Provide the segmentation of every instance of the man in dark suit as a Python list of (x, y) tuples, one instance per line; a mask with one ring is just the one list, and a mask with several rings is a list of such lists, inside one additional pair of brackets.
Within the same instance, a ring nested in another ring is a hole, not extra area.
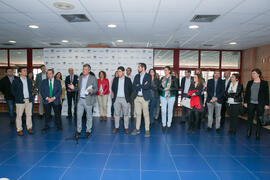
[[(223, 125), (225, 121), (227, 108), (226, 103), (227, 105), (225, 98), (223, 101), (221, 112), (221, 125)], [(230, 71), (226, 71), (225, 73), (224, 71), (224, 78), (223, 82), (225, 87), (225, 92), (228, 86), (229, 86), (231, 81), (230, 79), (231, 73)]]
[(47, 79), (46, 68), (46, 66), (45, 65), (41, 65), (40, 68), (42, 72), (38, 73), (36, 77), (36, 85), (38, 86), (39, 96), (38, 95), (39, 99), (39, 117), (42, 118), (43, 118), (44, 112), (44, 107), (42, 98), (41, 93), (41, 89), (42, 81), (46, 79)]
[(60, 132), (62, 130), (62, 126), (60, 112), (60, 96), (62, 92), (62, 88), (61, 83), (60, 81), (54, 78), (54, 71), (53, 69), (49, 69), (47, 72), (47, 77), (49, 78), (42, 81), (41, 90), (41, 95), (42, 97), (45, 110), (45, 127), (41, 130), (44, 132), (48, 130), (49, 128), (49, 123), (51, 116), (51, 109), (53, 108), (55, 116), (55, 120), (57, 127), (57, 128)]
[(220, 74), (219, 70), (215, 70), (214, 73), (214, 78), (209, 80), (208, 79), (207, 88), (207, 97), (208, 115), (208, 124), (207, 131), (208, 131), (212, 128), (213, 118), (213, 114), (215, 110), (216, 127), (216, 131), (218, 132), (222, 131), (220, 129), (221, 111), (225, 89), (223, 80), (220, 78)]
[[(186, 70), (185, 71), (185, 78), (184, 76), (181, 80), (181, 89), (182, 95), (181, 93), (181, 98), (188, 97), (188, 93), (190, 86), (193, 82), (194, 78), (191, 75), (191, 71), (192, 70), (188, 69)], [(189, 117), (187, 117), (187, 111), (188, 109), (186, 107), (182, 106), (182, 115), (180, 123), (186, 123), (184, 122), (189, 121)]]
[(149, 137), (150, 135), (149, 128), (150, 124), (149, 109), (149, 104), (151, 96), (151, 90), (150, 92), (152, 77), (147, 73), (146, 72), (146, 64), (144, 63), (139, 63), (138, 66), (138, 72), (139, 72), (135, 77), (133, 83), (134, 102), (135, 106), (136, 118), (136, 129), (132, 132), (132, 136), (140, 133), (141, 118), (142, 112), (143, 112), (145, 124), (145, 137)]
[(17, 69), (20, 77), (13, 80), (11, 91), (12, 89), (12, 93), (14, 96), (16, 104), (16, 115), (17, 113), (16, 120), (17, 135), (21, 136), (23, 135), (22, 120), (22, 116), (25, 111), (26, 117), (26, 124), (28, 133), (31, 134), (33, 133), (32, 126), (32, 108), (33, 98), (34, 100), (32, 93), (32, 80), (28, 79), (27, 76), (27, 68), (25, 67), (21, 67)]
[(0, 80), (0, 90), (4, 95), (4, 97), (8, 105), (9, 116), (10, 120), (10, 125), (14, 125), (15, 123), (14, 103), (14, 97), (11, 91), (11, 87), (13, 80), (19, 77), (13, 75), (13, 69), (9, 68), (7, 69), (6, 70), (6, 76)]
[(72, 118), (72, 100), (74, 104), (74, 117), (76, 117), (76, 94), (75, 90), (70, 89), (69, 86), (69, 85), (73, 84), (76, 88), (78, 85), (78, 76), (74, 74), (74, 72), (73, 68), (69, 68), (68, 70), (69, 74), (66, 78), (65, 80), (65, 84), (67, 93), (68, 107), (68, 114), (67, 118)]
[(119, 124), (121, 112), (123, 112), (124, 117), (124, 121), (125, 133), (128, 134), (129, 134), (129, 104), (131, 100), (132, 86), (131, 79), (128, 77), (124, 75), (125, 71), (124, 67), (120, 66), (119, 68), (118, 66), (118, 73), (119, 77), (114, 78), (112, 85), (112, 89), (114, 104), (114, 111), (115, 123), (115, 127), (113, 131), (113, 133), (116, 133), (117, 132), (119, 128)]

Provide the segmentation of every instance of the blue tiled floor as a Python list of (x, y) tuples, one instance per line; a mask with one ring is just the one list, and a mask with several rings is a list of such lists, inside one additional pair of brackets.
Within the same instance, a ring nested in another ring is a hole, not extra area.
[[(46, 133), (41, 133), (44, 121), (34, 117), (34, 125), (35, 135), (29, 135), (25, 132), (25, 136), (21, 137), (16, 135), (15, 127), (10, 127), (8, 119), (6, 114), (0, 114), (0, 177), (7, 177), (13, 180), (14, 179), (52, 180), (56, 179), (69, 180), (79, 179), (96, 180), (194, 180), (198, 179), (215, 180), (251, 180), (253, 179), (266, 180), (270, 179), (270, 134), (268, 130), (262, 130), (262, 134), (260, 142), (255, 140), (254, 131), (251, 139), (245, 139), (246, 123), (244, 120), (239, 120), (239, 130), (236, 136), (232, 136), (227, 133), (228, 124), (226, 123), (219, 135), (213, 130), (206, 133), (204, 123), (201, 130), (194, 133), (186, 133), (186, 125), (178, 123), (179, 119), (174, 120), (171, 130), (167, 132), (162, 132), (160, 123), (157, 122), (151, 129), (151, 134), (150, 138), (144, 138), (144, 130), (141, 130), (141, 134), (136, 136), (126, 135), (122, 129), (116, 134), (112, 134), (113, 125), (113, 121), (100, 122), (98, 118), (94, 118), (94, 122), (93, 133), (89, 139), (80, 139), (78, 145), (73, 141), (68, 141), (64, 138), (72, 137), (74, 129), (74, 122), (63, 117), (63, 132), (58, 132), (52, 122), (51, 129)], [(131, 121), (130, 126), (131, 131), (134, 129), (135, 121)]]

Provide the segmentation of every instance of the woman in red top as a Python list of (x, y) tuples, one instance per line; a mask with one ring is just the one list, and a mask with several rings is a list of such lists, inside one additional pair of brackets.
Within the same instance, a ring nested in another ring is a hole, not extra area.
[(187, 115), (191, 117), (188, 127), (188, 131), (192, 131), (194, 133), (196, 128), (199, 128), (197, 127), (199, 120), (200, 116), (200, 112), (204, 111), (203, 110), (203, 102), (202, 98), (203, 84), (203, 80), (201, 76), (202, 75), (196, 74), (194, 76), (194, 82), (190, 85), (190, 89), (189, 90), (188, 95), (191, 99), (190, 106), (191, 104), (191, 110), (190, 108)]
[(100, 120), (107, 120), (107, 108), (108, 94), (110, 93), (109, 88), (109, 81), (106, 77), (106, 73), (104, 71), (100, 71), (99, 74), (99, 79), (97, 80), (98, 90), (97, 94), (99, 106)]

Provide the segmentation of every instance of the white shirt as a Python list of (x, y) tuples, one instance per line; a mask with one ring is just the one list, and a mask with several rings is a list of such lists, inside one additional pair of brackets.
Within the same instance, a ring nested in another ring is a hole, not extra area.
[(74, 74), (70, 75), (70, 83), (72, 83), (74, 79)]
[(125, 81), (125, 76), (121, 78), (119, 77), (118, 87), (117, 96), (118, 97), (123, 97), (121, 98), (125, 97), (124, 89)]
[[(230, 85), (228, 91), (228, 93), (236, 93), (238, 84), (238, 82), (236, 82), (234, 86), (232, 82)], [(228, 98), (227, 103), (230, 104), (238, 104), (238, 102), (234, 102), (234, 98)]]
[(27, 78), (26, 77), (24, 78), (20, 77), (21, 80), (23, 84), (23, 89), (24, 99), (29, 98), (29, 94), (28, 87)]
[(80, 97), (81, 97), (85, 98), (86, 94), (85, 93), (86, 88), (89, 76), (89, 74), (86, 76), (83, 75), (82, 80), (80, 93)]
[(46, 73), (42, 73), (42, 80), (46, 79), (47, 77)]

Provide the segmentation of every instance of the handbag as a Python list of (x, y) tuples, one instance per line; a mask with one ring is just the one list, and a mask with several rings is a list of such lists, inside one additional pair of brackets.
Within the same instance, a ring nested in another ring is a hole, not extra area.
[(191, 99), (187, 97), (183, 97), (180, 104), (185, 107), (191, 109), (190, 102)]
[(260, 122), (262, 126), (266, 126), (270, 125), (270, 113), (268, 109), (265, 114), (260, 118)]

